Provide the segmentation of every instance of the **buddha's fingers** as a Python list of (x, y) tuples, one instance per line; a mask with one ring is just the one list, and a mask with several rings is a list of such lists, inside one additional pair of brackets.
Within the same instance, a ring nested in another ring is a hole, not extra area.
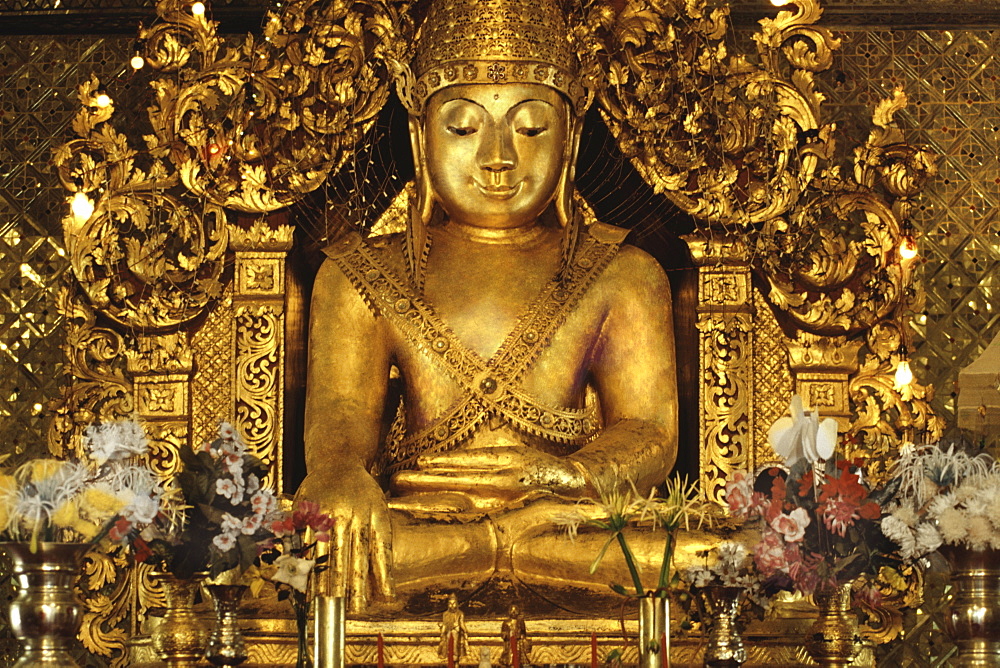
[(363, 612), (368, 606), (370, 594), (369, 589), (369, 534), (367, 522), (355, 521), (352, 526), (352, 530), (349, 537), (351, 545), (352, 559), (350, 566), (349, 574), (351, 585), (351, 594), (349, 600), (349, 611), (356, 613)]
[(376, 597), (385, 600), (393, 600), (395, 596), (394, 583), (391, 574), (392, 558), (392, 533), (391, 522), (387, 516), (374, 515), (371, 524), (371, 542), (370, 551), (372, 562), (370, 568), (374, 582), (374, 593)]
[(349, 583), (351, 557), (351, 547), (349, 539), (350, 528), (353, 521), (349, 518), (338, 518), (333, 522), (330, 550), (330, 577), (331, 589), (330, 594), (334, 596), (346, 596), (350, 588)]

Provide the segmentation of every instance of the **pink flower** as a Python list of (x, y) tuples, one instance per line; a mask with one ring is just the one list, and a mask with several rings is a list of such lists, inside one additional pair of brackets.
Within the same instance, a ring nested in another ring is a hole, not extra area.
[(217, 535), (213, 539), (213, 544), (222, 552), (227, 552), (235, 546), (236, 540), (234, 536), (227, 533)]
[(726, 501), (731, 512), (738, 517), (748, 517), (753, 509), (753, 484), (747, 472), (742, 470), (736, 470), (726, 485)]
[(754, 549), (754, 560), (765, 579), (772, 576), (776, 571), (786, 571), (788, 563), (786, 556), (786, 547), (780, 535), (776, 532), (765, 529), (763, 536)]
[(770, 523), (771, 528), (783, 536), (786, 542), (793, 543), (801, 541), (804, 537), (805, 533), (805, 529), (810, 523), (810, 519), (806, 510), (800, 507), (795, 509), (790, 513), (782, 513), (775, 517)]
[(237, 493), (238, 489), (234, 481), (227, 478), (221, 478), (216, 481), (216, 493), (228, 499), (232, 500)]
[(241, 532), (245, 535), (252, 535), (261, 527), (263, 520), (263, 515), (255, 513), (245, 518), (242, 523)]
[(878, 609), (882, 606), (883, 596), (876, 586), (868, 584), (855, 591), (853, 595), (854, 600), (862, 605), (871, 609)]
[(823, 521), (828, 530), (841, 537), (845, 536), (847, 528), (851, 526), (860, 517), (858, 513), (859, 506), (854, 502), (839, 495), (837, 497), (831, 498), (824, 503), (819, 508), (822, 514)]
[(819, 585), (820, 578), (817, 566), (821, 559), (801, 558), (794, 563), (790, 564), (788, 572), (795, 585), (796, 589), (804, 594), (808, 595), (813, 593)]
[(275, 502), (274, 496), (267, 490), (259, 490), (251, 497), (250, 501), (254, 514), (265, 514), (269, 512), (273, 509)]

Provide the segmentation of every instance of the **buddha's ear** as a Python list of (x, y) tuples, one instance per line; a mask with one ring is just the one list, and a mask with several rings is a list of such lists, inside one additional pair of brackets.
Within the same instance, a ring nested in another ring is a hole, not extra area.
[(406, 266), (412, 283), (419, 293), (423, 288), (423, 265), (426, 258), (427, 242), (427, 230), (433, 210), (434, 194), (426, 159), (426, 149), (422, 121), (412, 114), (409, 118), (409, 127), (415, 174), (412, 198), (409, 204), (409, 223), (407, 227), (405, 254)]
[(412, 215), (411, 224), (419, 222), (423, 227), (429, 223), (433, 207), (434, 198), (432, 180), (427, 170), (425, 141), (422, 120), (416, 116), (410, 115), (408, 120), (415, 175), (415, 201), (411, 203), (411, 209)]
[(562, 169), (555, 195), (555, 202), (557, 217), (562, 226), (566, 227), (573, 219), (573, 198), (575, 186), (575, 170), (581, 138), (583, 125), (583, 118), (569, 113), (567, 139)]

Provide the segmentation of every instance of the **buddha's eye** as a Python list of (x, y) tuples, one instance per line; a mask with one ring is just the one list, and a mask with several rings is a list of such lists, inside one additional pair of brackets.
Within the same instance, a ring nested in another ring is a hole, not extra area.
[(536, 137), (542, 134), (547, 131), (547, 127), (537, 126), (530, 126), (526, 127), (518, 128), (517, 132), (522, 135), (528, 137)]
[(448, 126), (447, 128), (448, 132), (460, 137), (463, 137), (471, 135), (477, 132), (477, 128), (469, 126)]

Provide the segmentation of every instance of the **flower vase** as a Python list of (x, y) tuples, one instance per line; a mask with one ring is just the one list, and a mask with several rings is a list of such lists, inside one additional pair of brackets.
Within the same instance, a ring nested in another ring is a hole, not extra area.
[(946, 626), (958, 649), (958, 654), (951, 665), (962, 667), (1000, 666), (1000, 550), (974, 550), (959, 546), (945, 545), (938, 549), (951, 565), (951, 583), (953, 596), (948, 608)]
[(666, 668), (670, 667), (669, 601), (667, 597), (649, 595), (639, 598), (639, 668)]
[(205, 656), (210, 663), (217, 666), (236, 666), (242, 664), (248, 657), (245, 641), (238, 623), (238, 608), (247, 589), (246, 585), (232, 584), (208, 584), (207, 588), (213, 600), (216, 617), (215, 624), (208, 641)]
[(309, 651), (308, 638), (308, 602), (304, 593), (297, 592), (292, 593), (293, 603), (293, 607), (296, 620), (297, 636), (297, 655), (296, 668), (312, 668), (313, 664)]
[(858, 619), (852, 608), (852, 583), (848, 582), (837, 586), (819, 589), (812, 595), (819, 612), (816, 622), (811, 626), (806, 645), (807, 652), (818, 665), (839, 668), (850, 666), (861, 649), (861, 640), (858, 634), (859, 624)]
[(205, 655), (207, 635), (204, 624), (194, 610), (194, 600), (204, 575), (189, 579), (180, 579), (169, 573), (157, 572), (152, 576), (162, 584), (166, 603), (166, 612), (159, 630), (153, 635), (152, 646), (158, 657), (162, 659), (169, 668), (194, 668), (199, 665)]
[(19, 592), (10, 605), (10, 622), (13, 633), (21, 642), (22, 652), (14, 668), (75, 668), (79, 666), (72, 654), (84, 611), (74, 588), (82, 559), (89, 549), (89, 544), (39, 542), (34, 553), (27, 542), (0, 543), (0, 547), (12, 561), (12, 573), (18, 584)]
[(715, 667), (729, 667), (742, 665), (746, 660), (746, 651), (737, 624), (737, 615), (745, 589), (737, 586), (709, 585), (697, 590), (705, 616), (705, 622), (709, 629), (704, 657), (704, 665)]

